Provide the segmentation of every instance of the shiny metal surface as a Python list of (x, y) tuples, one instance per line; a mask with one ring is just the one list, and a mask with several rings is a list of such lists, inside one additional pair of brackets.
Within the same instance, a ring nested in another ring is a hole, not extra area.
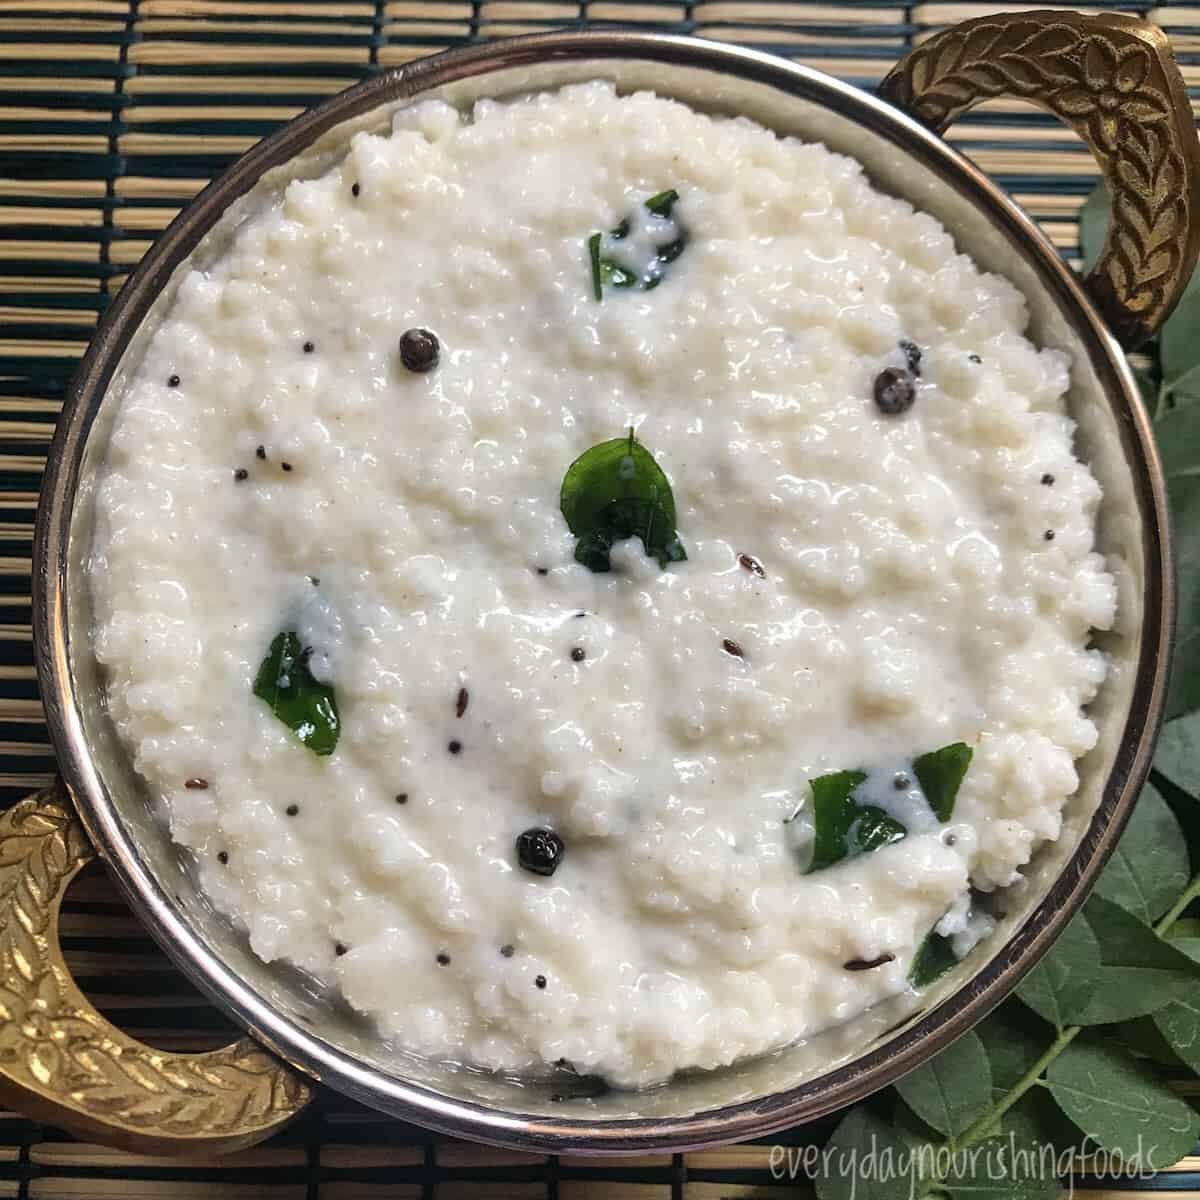
[[(65, 779), (87, 830), (148, 928), (203, 991), (285, 1060), (367, 1104), (448, 1133), (524, 1149), (614, 1153), (686, 1148), (766, 1134), (853, 1102), (915, 1066), (993, 1008), (1035, 962), (1078, 906), (1120, 832), (1146, 772), (1163, 701), (1173, 619), (1173, 585), (1162, 474), (1146, 417), (1119, 347), (1072, 275), (1037, 228), (981, 174), (935, 135), (890, 106), (817, 72), (755, 52), (677, 37), (615, 32), (542, 35), (455, 51), (370, 80), (297, 119), (251, 151), (192, 204), (155, 245), (102, 321), (64, 407), (44, 483), (35, 548), (35, 636), (44, 705)], [(263, 965), (199, 892), (185, 857), (174, 847), (108, 722), (90, 639), (91, 616), (85, 569), (91, 533), (92, 494), (122, 382), (172, 300), (172, 275), (184, 260), (203, 264), (244, 216), (290, 178), (318, 173), (341, 153), (352, 129), (385, 127), (388, 107), (431, 94), (458, 104), (596, 77), (612, 78), (621, 89), (651, 88), (711, 111), (746, 114), (778, 131), (824, 142), (861, 160), (877, 185), (937, 215), (981, 266), (1005, 273), (1028, 297), (1035, 339), (1071, 352), (1075, 362), (1071, 407), (1080, 424), (1079, 450), (1105, 486), (1100, 537), (1120, 579), (1121, 627), (1103, 639), (1114, 669), (1092, 712), (1101, 730), (1100, 744), (1080, 765), (1081, 782), (1059, 842), (1042, 850), (1030, 870), (1031, 885), (1010, 895), (1007, 917), (995, 937), (922, 998), (899, 998), (825, 1034), (763, 1059), (683, 1078), (650, 1093), (599, 1093), (581, 1080), (511, 1080), (405, 1055), (383, 1045), (363, 1022), (296, 975)]]

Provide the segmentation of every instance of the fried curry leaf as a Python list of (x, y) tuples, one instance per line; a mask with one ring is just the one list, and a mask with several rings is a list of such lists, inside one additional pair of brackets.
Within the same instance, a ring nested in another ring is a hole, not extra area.
[(911, 985), (918, 990), (927, 987), (956, 966), (959, 960), (953, 952), (951, 940), (938, 933), (935, 926), (926, 936), (916, 950), (909, 970), (908, 979)]
[[(623, 266), (604, 253), (603, 234), (597, 231), (589, 237), (587, 243), (594, 300), (602, 301), (604, 287), (652, 289), (662, 282), (665, 266), (677, 259), (685, 247), (687, 239), (685, 231), (677, 226), (677, 236), (667, 243), (657, 246), (655, 256), (643, 273), (639, 274)], [(645, 200), (643, 206), (652, 215), (669, 221), (680, 195), (675, 189), (668, 189)], [(623, 241), (633, 231), (631, 218), (624, 218), (608, 235), (613, 241)]]
[(951, 819), (956, 798), (972, 758), (973, 751), (965, 743), (957, 742), (918, 757), (913, 764), (914, 773), (929, 804), (940, 821), (945, 822)]
[(577, 539), (575, 560), (597, 573), (611, 571), (610, 550), (614, 543), (637, 535), (642, 540), (646, 553), (656, 558), (662, 568), (688, 557), (675, 530), (676, 510), (669, 481), (648, 450), (637, 441), (631, 427), (628, 436), (599, 443), (588, 450), (571, 464), (564, 477), (560, 495), (560, 508), (568, 526)]
[(906, 832), (904, 826), (889, 816), (881, 808), (855, 803), (854, 792), (866, 779), (865, 772), (854, 770), (837, 772), (811, 780), (815, 830), (812, 857), (807, 873), (826, 868), (844, 860), (874, 850), (903, 838)]
[(333, 688), (316, 680), (308, 667), (308, 654), (295, 631), (283, 631), (274, 638), (257, 674), (253, 687), (254, 694), (266, 702), (276, 717), (291, 729), (304, 744), (318, 756), (327, 756), (334, 752), (340, 732), (340, 722)]

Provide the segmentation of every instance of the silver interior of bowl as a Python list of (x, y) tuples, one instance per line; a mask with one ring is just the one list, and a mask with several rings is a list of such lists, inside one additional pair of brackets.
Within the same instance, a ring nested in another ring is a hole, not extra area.
[[(819, 74), (752, 53), (645, 35), (563, 35), (458, 52), (373, 81), (337, 101), (336, 124), (318, 118), (259, 154), (248, 175), (228, 177), (198, 216), (224, 214), (197, 245), (195, 225), (169, 234), (152, 255), (145, 284), (121, 300), (81, 370), (72, 412), (60, 433), (41, 520), (39, 638), (43, 690), (63, 769), (89, 830), (150, 927), (197, 982), (280, 1054), (365, 1102), (445, 1130), (514, 1146), (609, 1151), (685, 1146), (759, 1134), (853, 1100), (921, 1060), (997, 1002), (1055, 934), (1113, 842), (1144, 772), (1164, 682), (1159, 664), (1169, 641), (1170, 602), (1163, 504), (1152, 445), (1120, 352), (1044, 239), (994, 188), (931, 135), (877, 102)], [(1041, 849), (1020, 885), (1003, 896), (1004, 919), (995, 935), (929, 993), (896, 998), (835, 1029), (763, 1059), (678, 1078), (668, 1086), (638, 1094), (611, 1092), (570, 1076), (518, 1081), (414, 1057), (382, 1043), (368, 1024), (295, 973), (259, 962), (242, 936), (208, 905), (108, 722), (90, 637), (91, 613), (86, 573), (96, 479), (123, 384), (173, 300), (170, 279), (216, 255), (245, 216), (273, 199), (290, 178), (318, 175), (342, 154), (353, 131), (387, 129), (391, 110), (415, 92), (469, 109), (471, 102), (596, 78), (610, 79), (623, 91), (647, 88), (710, 112), (746, 115), (780, 133), (823, 142), (862, 161), (875, 185), (937, 216), (978, 264), (1009, 277), (1028, 299), (1033, 339), (1073, 358), (1071, 408), (1079, 424), (1077, 449), (1104, 486), (1100, 543), (1120, 581), (1120, 627), (1102, 641), (1113, 665), (1092, 714), (1100, 729), (1099, 746), (1079, 764), (1081, 785), (1070, 805), (1060, 840)]]

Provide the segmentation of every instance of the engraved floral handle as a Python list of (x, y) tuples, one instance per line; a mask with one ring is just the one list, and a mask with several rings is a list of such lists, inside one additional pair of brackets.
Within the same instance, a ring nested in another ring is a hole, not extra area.
[(909, 54), (883, 79), (881, 95), (939, 133), (980, 100), (1000, 97), (1021, 98), (1048, 109), (1081, 135), (1101, 166), (1112, 203), (1113, 218), (1103, 254), (1086, 278), (1088, 290), (1123, 346), (1132, 349), (1154, 333), (1170, 313), (1191, 278), (1200, 244), (1200, 148), (1184, 83), (1161, 28), (1117, 13), (1092, 16), (1058, 10), (995, 15), (969, 20), (938, 33)]
[(94, 853), (59, 783), (19, 803), (0, 817), (0, 1097), (17, 1109), (102, 1142), (143, 1153), (168, 1154), (192, 1150), (223, 1152), (255, 1143), (281, 1127), (307, 1105), (313, 1091), (304, 1080), (248, 1038), (209, 1053), (179, 1054), (156, 1050), (120, 1032), (88, 1003), (67, 970), (58, 940), (58, 913), (67, 886)]

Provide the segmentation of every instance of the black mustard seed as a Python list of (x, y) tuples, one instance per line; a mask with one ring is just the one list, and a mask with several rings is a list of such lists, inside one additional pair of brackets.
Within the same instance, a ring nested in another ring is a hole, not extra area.
[(511, 944), (505, 944), (500, 947), (500, 953), (503, 958), (512, 958), (515, 952), (515, 947)]
[(1047, 529), (1044, 533), (1044, 539), (1048, 542), (1053, 541), (1055, 537), (1055, 531), (1051, 529)]
[(181, 380), (179, 374), (171, 374), (167, 380), (167, 386), (170, 388), (176, 388), (180, 386)]
[(288, 805), (285, 810), (286, 816), (293, 817), (299, 814), (299, 806), (294, 803)]
[(880, 411), (886, 415), (898, 415), (910, 409), (915, 401), (916, 389), (912, 375), (907, 371), (889, 366), (879, 373), (874, 382), (874, 400)]
[(581, 647), (576, 646), (571, 650), (570, 654), (571, 660), (577, 663), (584, 661), (586, 657), (586, 651)]
[(361, 185), (356, 181), (352, 186), (351, 190), (352, 196), (356, 198), (360, 195), (361, 189)]
[(256, 447), (256, 457), (260, 460), (265, 460), (267, 456), (265, 446), (261, 444)]
[(439, 965), (444, 966), (449, 965), (451, 961), (450, 956), (444, 952), (441, 952), (436, 955), (436, 960)]
[(453, 739), (448, 744), (448, 750), (450, 754), (457, 755), (462, 751), (462, 744), (458, 739)]
[(339, 942), (335, 943), (334, 950), (335, 955), (339, 957), (344, 956), (347, 952), (347, 947)]
[(315, 344), (311, 341), (305, 341), (302, 348), (304, 353), (309, 354), (313, 353), (315, 349)]
[(535, 986), (540, 989), (545, 989), (547, 985), (547, 981), (544, 975), (539, 974), (535, 978)]
[(227, 864), (229, 860), (229, 853), (223, 850), (218, 852), (217, 857), (218, 862), (223, 865)]
[(285, 472), (290, 472), (293, 468), (291, 463), (286, 461), (280, 462), (281, 469)]
[(244, 468), (237, 468), (234, 473), (234, 477), (235, 481), (240, 482), (248, 478), (248, 470)]
[(407, 792), (402, 792), (395, 795), (395, 802), (399, 804), (407, 804), (409, 797)]
[(1049, 473), (1045, 473), (1041, 478), (1041, 484), (1045, 486), (1053, 486), (1055, 482), (1055, 477)]
[(405, 331), (400, 338), (399, 345), (401, 361), (405, 368), (416, 373), (425, 373), (437, 366), (440, 356), (440, 344), (436, 334), (427, 329), (417, 327)]

